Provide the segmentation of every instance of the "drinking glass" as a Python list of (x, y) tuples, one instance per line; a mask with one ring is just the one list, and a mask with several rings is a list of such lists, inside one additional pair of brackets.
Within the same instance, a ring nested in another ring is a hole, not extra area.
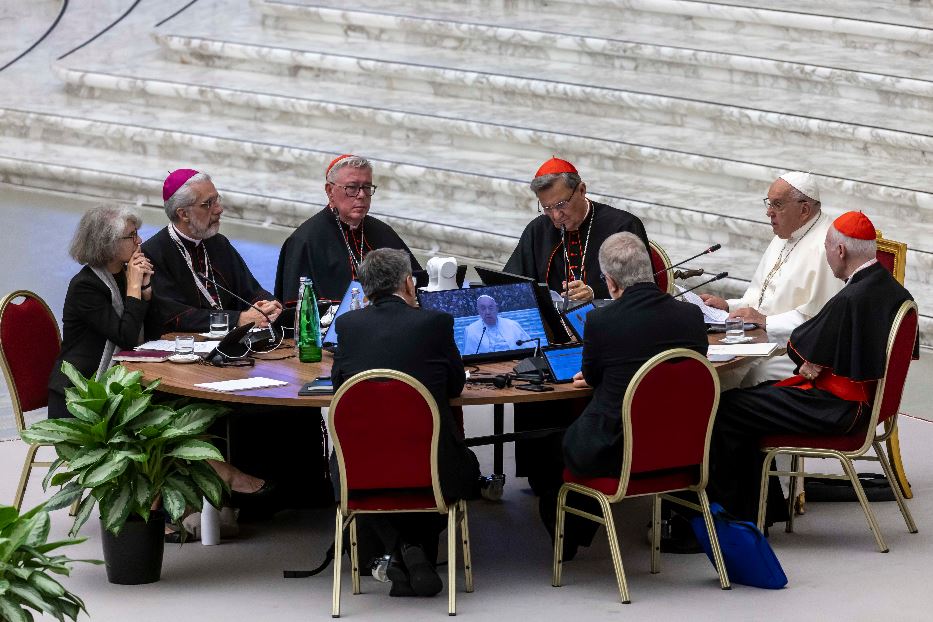
[(175, 337), (175, 355), (190, 355), (194, 353), (194, 337), (190, 335), (179, 335)]
[(229, 327), (229, 314), (224, 312), (214, 312), (210, 314), (210, 337), (221, 337), (227, 334)]
[(725, 324), (726, 332), (724, 341), (727, 343), (738, 343), (743, 341), (745, 336), (744, 331), (744, 319), (739, 317), (731, 317), (726, 319)]

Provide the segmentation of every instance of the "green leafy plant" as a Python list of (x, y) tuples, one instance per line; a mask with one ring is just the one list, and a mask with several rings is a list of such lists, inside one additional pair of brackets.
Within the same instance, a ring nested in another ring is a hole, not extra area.
[(12, 506), (0, 506), (0, 619), (12, 622), (32, 622), (35, 618), (30, 610), (47, 614), (63, 622), (65, 618), (76, 620), (81, 611), (87, 613), (84, 602), (51, 577), (50, 573), (66, 576), (70, 574), (70, 564), (78, 561), (99, 564), (98, 560), (74, 560), (62, 555), (49, 555), (55, 549), (83, 542), (85, 538), (47, 542), (50, 528), (50, 520), (45, 507), (41, 505), (21, 515)]
[(122, 366), (111, 367), (99, 381), (85, 377), (66, 361), (61, 368), (74, 386), (66, 389), (66, 406), (73, 419), (49, 419), (38, 422), (22, 432), (21, 437), (29, 443), (53, 444), (58, 455), (42, 485), (63, 486), (45, 505), (49, 511), (80, 501), (70, 535), (74, 536), (88, 518), (95, 504), (99, 505), (104, 527), (117, 535), (132, 513), (147, 521), (152, 509), (160, 504), (175, 523), (179, 522), (187, 507), (201, 509), (203, 497), (219, 508), (226, 486), (206, 460), (224, 460), (220, 452), (202, 437), (212, 422), (228, 410), (224, 407), (203, 403), (178, 404), (174, 403), (153, 404), (152, 399), (158, 380), (142, 387), (140, 372), (130, 372)]

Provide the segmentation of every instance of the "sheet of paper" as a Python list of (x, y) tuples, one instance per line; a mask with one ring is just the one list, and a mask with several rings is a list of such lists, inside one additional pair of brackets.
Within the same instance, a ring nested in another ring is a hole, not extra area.
[[(153, 340), (145, 343), (135, 348), (138, 350), (161, 350), (175, 352), (175, 344), (173, 340)], [(219, 340), (208, 340), (210, 341), (194, 342), (194, 353), (208, 353), (214, 349), (220, 342)]]
[(710, 345), (708, 349), (708, 355), (758, 356), (769, 356), (778, 348), (779, 344), (775, 343), (748, 343), (744, 344), (732, 344)]
[(253, 377), (242, 379), (202, 383), (194, 384), (195, 387), (224, 392), (248, 390), (277, 386), (283, 386), (288, 384), (287, 382), (263, 377)]
[[(682, 295), (683, 300), (699, 307), (703, 313), (705, 323), (718, 324), (724, 323), (730, 312), (706, 305), (698, 295), (693, 292), (688, 292)], [(676, 285), (679, 292), (684, 293), (684, 288)]]

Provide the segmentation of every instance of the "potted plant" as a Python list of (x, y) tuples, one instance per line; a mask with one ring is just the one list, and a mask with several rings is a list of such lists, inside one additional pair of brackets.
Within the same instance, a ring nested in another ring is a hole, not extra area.
[(0, 619), (16, 622), (30, 622), (34, 619), (31, 610), (41, 614), (47, 614), (60, 620), (67, 618), (76, 621), (80, 611), (87, 612), (83, 601), (51, 577), (51, 573), (68, 576), (70, 572), (70, 564), (76, 561), (101, 563), (95, 560), (73, 560), (63, 555), (49, 555), (55, 549), (83, 542), (85, 538), (47, 542), (50, 526), (49, 515), (42, 505), (21, 515), (16, 508), (9, 506), (0, 506)]
[(45, 505), (50, 511), (79, 502), (70, 535), (74, 536), (88, 518), (95, 505), (99, 506), (108, 579), (113, 583), (136, 584), (159, 580), (163, 552), (164, 515), (153, 510), (160, 507), (178, 527), (186, 508), (201, 510), (203, 497), (219, 508), (227, 487), (206, 460), (224, 460), (220, 452), (203, 438), (213, 421), (228, 410), (221, 406), (203, 403), (153, 403), (152, 399), (158, 380), (143, 388), (140, 372), (130, 372), (122, 366), (111, 367), (99, 381), (85, 377), (66, 361), (61, 368), (74, 386), (66, 389), (66, 406), (73, 419), (52, 419), (40, 421), (21, 433), (26, 442), (53, 444), (58, 455), (42, 485), (63, 486)]

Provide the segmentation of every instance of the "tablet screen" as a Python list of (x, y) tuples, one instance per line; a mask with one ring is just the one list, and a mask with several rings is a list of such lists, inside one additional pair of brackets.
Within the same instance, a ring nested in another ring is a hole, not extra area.
[(338, 337), (336, 325), (336, 319), (349, 310), (352, 298), (352, 288), (358, 288), (361, 298), (363, 289), (361, 285), (358, 281), (351, 281), (347, 288), (336, 313), (322, 340), (322, 344), (327, 345), (336, 345), (338, 342)]
[(565, 313), (565, 315), (573, 330), (576, 334), (577, 339), (582, 341), (584, 337), (584, 330), (586, 319), (586, 315), (596, 307), (591, 303), (587, 303)]
[(575, 346), (545, 350), (544, 354), (551, 372), (552, 378), (554, 382), (570, 382), (575, 374), (581, 370), (583, 346)]

